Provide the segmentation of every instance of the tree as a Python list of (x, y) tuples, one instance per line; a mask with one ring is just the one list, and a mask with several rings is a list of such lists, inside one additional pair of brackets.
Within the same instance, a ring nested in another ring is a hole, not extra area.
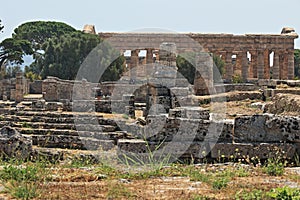
[(1, 23), (3, 22), (0, 20), (0, 32), (3, 32), (4, 27)]
[(23, 55), (30, 54), (34, 53), (33, 52), (31, 46), (31, 44), (26, 40), (22, 40), (10, 38), (9, 38), (7, 39), (6, 39), (0, 43), (0, 66), (1, 66), (7, 61), (13, 62), (13, 63), (17, 64), (21, 64), (24, 62), (23, 59)]
[(192, 64), (191, 62), (195, 61), (194, 60), (195, 55), (192, 53), (184, 53), (186, 54), (178, 55), (176, 59), (176, 63), (178, 70), (179, 74), (180, 73), (187, 79), (190, 84), (194, 84), (194, 82), (195, 74), (196, 70), (194, 66), (195, 63)]
[(32, 67), (41, 74), (42, 78), (46, 78), (48, 76), (55, 76), (64, 79), (68, 79), (70, 80), (75, 78), (78, 70), (85, 58), (90, 52), (90, 51), (100, 43), (100, 38), (96, 35), (87, 34), (77, 31), (78, 32), (69, 33), (61, 36), (57, 38), (50, 39), (42, 45), (43, 54), (37, 58)]
[(18, 65), (14, 66), (8, 66), (6, 69), (5, 78), (15, 78), (17, 73), (22, 71), (20, 66)]
[[(48, 40), (53, 37), (57, 37), (64, 34), (76, 31), (75, 29), (68, 25), (60, 22), (49, 22), (38, 21), (34, 22), (28, 22), (21, 25), (15, 29), (12, 38), (8, 38), (0, 43), (0, 67), (6, 62), (11, 62), (17, 64), (23, 64), (23, 55), (33, 55), (34, 59), (41, 57), (39, 50), (41, 50), (41, 46)], [(4, 28), (0, 23), (0, 31)], [(38, 70), (32, 70), (36, 72)]]
[[(35, 60), (38, 61), (33, 64), (40, 70), (42, 78), (46, 78), (48, 76), (54, 76), (58, 77), (62, 79), (67, 79), (71, 80), (76, 78), (77, 73), (81, 65), (88, 55), (102, 40), (96, 35), (84, 33), (78, 31), (72, 33), (66, 34), (58, 38), (51, 39), (43, 45), (44, 54), (39, 59)], [(123, 56), (119, 56), (116, 51), (106, 46), (105, 45), (105, 49), (98, 49), (98, 53), (97, 58), (101, 64), (102, 67), (107, 67), (99, 81), (114, 81), (118, 80), (123, 72), (124, 66), (123, 66), (125, 59)], [(112, 63), (111, 60), (115, 60)], [(87, 77), (81, 77), (84, 78), (89, 78)]]
[(34, 21), (32, 22), (28, 22), (21, 25), (14, 30), (13, 37), (15, 39), (27, 40), (32, 43), (33, 48), (35, 51), (39, 50), (44, 43), (48, 40), (52, 38), (57, 38), (68, 33), (76, 32), (76, 29), (66, 24), (61, 22), (45, 21)]
[[(225, 63), (221, 58), (220, 56), (214, 55), (213, 54), (214, 69), (213, 73), (214, 77), (215, 82), (216, 81), (221, 79), (225, 72)], [(219, 77), (218, 75), (219, 72)]]
[(300, 49), (295, 49), (294, 56), (294, 61), (295, 73), (295, 77), (300, 78)]

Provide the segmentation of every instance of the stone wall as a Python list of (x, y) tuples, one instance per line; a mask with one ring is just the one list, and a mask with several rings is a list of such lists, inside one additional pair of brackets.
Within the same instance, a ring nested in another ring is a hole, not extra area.
[[(164, 116), (148, 116), (146, 129), (132, 124), (127, 125), (126, 130), (134, 135), (138, 135), (140, 139), (145, 137), (147, 142), (136, 140), (131, 144), (129, 140), (122, 140), (118, 141), (118, 145), (121, 152), (147, 153), (147, 148), (145, 144), (147, 143), (154, 152), (158, 146), (165, 148), (163, 153), (172, 156), (188, 159), (200, 159), (205, 157), (207, 159), (233, 159), (243, 159), (248, 162), (260, 159), (276, 158), (281, 157), (287, 159), (294, 159), (296, 154), (300, 154), (300, 117), (276, 116), (269, 114), (262, 115), (244, 116), (239, 117), (234, 120), (228, 120), (216, 122), (209, 120), (208, 115), (199, 115), (198, 119), (190, 119), (186, 116), (178, 115), (174, 117), (174, 115), (168, 117)], [(203, 110), (198, 113), (208, 113), (208, 110)], [(180, 152), (180, 149), (187, 149), (183, 152)], [(185, 129), (179, 127), (187, 125)]]
[(31, 82), (29, 86), (30, 88), (30, 94), (42, 94), (42, 85), (43, 81), (41, 80), (36, 80), (32, 82)]
[[(77, 92), (76, 93), (76, 97), (83, 99), (93, 99), (94, 94), (93, 89), (95, 86), (96, 88), (98, 84), (96, 84), (90, 83), (85, 80), (74, 82), (76, 81), (62, 80), (56, 77), (46, 77), (48, 78), (44, 80), (42, 84), (42, 88), (43, 98), (47, 101), (59, 101), (63, 99), (73, 100), (73, 91)], [(74, 89), (74, 84), (76, 84), (76, 86)]]
[(10, 100), (19, 102), (23, 100), (23, 97), (24, 95), (29, 93), (29, 83), (30, 83), (28, 79), (24, 78), (22, 73), (17, 73), (16, 78), (9, 79), (5, 79), (0, 81), (0, 99), (3, 100)]

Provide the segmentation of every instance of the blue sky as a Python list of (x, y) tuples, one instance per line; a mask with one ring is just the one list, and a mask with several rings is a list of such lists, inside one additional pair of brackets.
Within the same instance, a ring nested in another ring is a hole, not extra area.
[[(223, 33), (243, 34), (246, 33), (280, 33), (282, 28), (286, 26), (293, 27), (300, 33), (300, 0), (253, 0), (249, 1), (235, 0), (209, 0), (205, 1), (197, 0), (175, 0), (171, 1), (161, 0), (128, 0), (124, 1), (110, 0), (105, 1), (95, 0), (78, 1), (62, 0), (43, 1), (33, 0), (22, 1), (12, 0), (3, 0), (1, 6), (1, 11), (0, 18), (5, 27), (4, 32), (0, 34), (0, 41), (11, 36), (13, 29), (24, 22), (37, 20), (60, 21), (64, 22), (78, 29), (82, 29), (85, 24), (95, 24), (97, 32), (114, 31), (129, 31), (144, 28), (159, 28), (171, 30), (177, 32)], [(300, 39), (296, 40), (296, 47), (300, 49)]]

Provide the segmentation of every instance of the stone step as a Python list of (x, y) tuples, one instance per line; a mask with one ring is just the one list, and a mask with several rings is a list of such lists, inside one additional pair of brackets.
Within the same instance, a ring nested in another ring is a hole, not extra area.
[[(147, 143), (143, 140), (132, 140), (120, 139), (117, 144), (118, 148), (119, 154), (149, 154), (162, 153), (166, 156), (182, 158), (201, 158), (205, 157), (215, 159), (220, 159), (224, 158), (229, 159), (259, 159), (278, 158), (278, 156), (289, 159), (293, 159), (297, 153), (295, 144), (281, 143), (216, 143), (192, 142), (194, 143), (174, 142), (166, 142), (162, 144), (152, 143)], [(159, 150), (161, 151), (157, 151), (157, 146), (160, 145)]]
[(31, 135), (33, 145), (50, 148), (63, 148), (70, 149), (91, 150), (100, 150), (107, 151), (113, 149), (115, 146), (115, 141), (113, 140), (101, 140), (93, 138), (86, 138), (77, 136), (57, 135)]
[(134, 138), (126, 132), (122, 131), (110, 132), (100, 131), (96, 132), (88, 131), (83, 131), (56, 129), (39, 129), (21, 128), (17, 128), (17, 129), (21, 134), (28, 135), (60, 135), (71, 136), (90, 137), (104, 140), (106, 139), (110, 140), (111, 139), (116, 140), (122, 138)]
[(76, 124), (86, 124), (97, 123), (101, 125), (108, 125), (117, 126), (117, 124), (115, 120), (114, 119), (110, 119), (99, 117), (81, 117), (77, 118), (71, 117), (55, 117), (35, 116), (24, 116), (8, 115), (2, 116), (4, 115), (0, 116), (0, 123), (1, 121), (16, 122), (36, 122), (53, 123), (74, 124), (76, 121)]
[(99, 163), (103, 162), (103, 159), (107, 159), (107, 158), (111, 159), (116, 158), (116, 152), (112, 150), (110, 151), (89, 150), (72, 149), (58, 148), (49, 148), (45, 147), (33, 146), (32, 157), (31, 155), (33, 161), (40, 160), (44, 161), (46, 160), (55, 163), (59, 161), (68, 160), (79, 159), (82, 161), (87, 161), (95, 163)]
[(75, 130), (79, 131), (104, 132), (113, 132), (118, 130), (118, 127), (109, 125), (103, 125), (83, 124), (76, 124), (76, 125), (71, 123), (69, 124), (57, 123), (53, 123), (33, 122), (10, 122), (8, 123), (4, 122), (0, 122), (0, 128), (6, 125), (21, 129), (23, 128), (36, 129), (42, 129), (53, 130), (51, 129), (58, 130)]
[(61, 118), (74, 118), (72, 117), (81, 118), (89, 118), (93, 117), (98, 118), (103, 118), (103, 115), (98, 113), (89, 113), (71, 112), (60, 112), (46, 111), (40, 112), (42, 111), (28, 111), (30, 110), (23, 111), (14, 109), (10, 109), (9, 114), (10, 115), (18, 116), (22, 116), (33, 117), (33, 116), (38, 117), (42, 117)]

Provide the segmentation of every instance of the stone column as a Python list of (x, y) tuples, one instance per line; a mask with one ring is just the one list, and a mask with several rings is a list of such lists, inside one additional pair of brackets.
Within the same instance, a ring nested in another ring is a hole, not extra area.
[(227, 52), (226, 54), (225, 65), (225, 79), (230, 82), (232, 82), (233, 72), (232, 58), (232, 54), (231, 52)]
[(294, 50), (290, 50), (289, 49), (287, 58), (288, 60), (287, 75), (289, 80), (293, 80), (295, 76), (294, 67)]
[(197, 60), (195, 61), (196, 67), (196, 72), (194, 82), (194, 87), (195, 95), (211, 95), (215, 92), (213, 90), (212, 92), (213, 86), (213, 61), (212, 56), (211, 56), (207, 53), (203, 53), (203, 52), (197, 54), (195, 59)]
[(237, 75), (242, 76), (242, 59), (243, 55), (242, 52), (237, 52), (236, 57), (236, 62), (234, 68), (234, 75)]
[(247, 52), (243, 52), (241, 53), (242, 57), (241, 55), (242, 63), (242, 78), (245, 83), (247, 81), (249, 72), (248, 73), (249, 68), (247, 54)]
[(251, 56), (251, 61), (249, 75), (252, 78), (257, 78), (257, 68), (258, 62), (257, 62), (258, 60), (257, 55), (257, 51), (252, 51), (250, 52)]
[(258, 58), (257, 73), (257, 78), (259, 79), (263, 79), (264, 77), (264, 52), (263, 50), (259, 50), (258, 53)]
[(270, 56), (269, 51), (270, 50), (266, 49), (264, 51), (264, 79), (270, 79)]
[(139, 55), (139, 50), (132, 50), (131, 53), (131, 63), (130, 68), (133, 68), (139, 65), (139, 58), (138, 53)]
[(139, 55), (139, 50), (132, 50), (131, 52), (131, 56), (130, 71), (130, 77), (134, 79), (135, 79), (137, 75), (136, 70), (137, 72), (137, 68), (139, 64), (139, 58), (138, 53)]
[(15, 101), (19, 103), (19, 102), (23, 101), (24, 96), (23, 85), (24, 84), (23, 79), (23, 74), (22, 72), (18, 72), (16, 75), (16, 86), (15, 97)]
[(280, 77), (280, 72), (279, 74), (280, 70), (279, 72), (280, 67), (279, 60), (279, 51), (274, 51), (273, 66), (273, 70), (272, 79), (279, 79)]
[(147, 53), (146, 54), (146, 64), (150, 64), (153, 63), (153, 50), (151, 49), (146, 49)]
[(280, 79), (285, 80), (289, 79), (288, 78), (288, 56), (287, 52), (283, 51), (282, 51), (279, 60), (280, 58)]

